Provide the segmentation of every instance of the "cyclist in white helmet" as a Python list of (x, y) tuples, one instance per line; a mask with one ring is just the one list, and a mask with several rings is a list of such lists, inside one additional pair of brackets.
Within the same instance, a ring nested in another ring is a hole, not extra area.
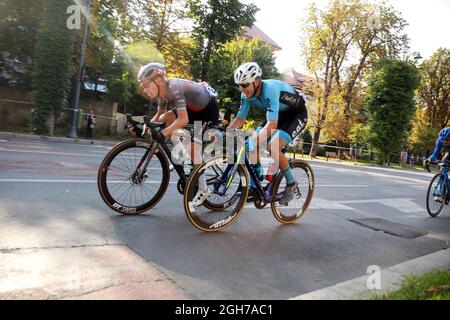
[[(169, 139), (175, 130), (180, 129), (188, 124), (192, 124), (196, 121), (217, 123), (219, 119), (219, 110), (216, 100), (217, 94), (214, 89), (205, 82), (200, 83), (178, 78), (174, 78), (166, 79), (166, 70), (163, 64), (157, 63), (150, 63), (140, 68), (137, 78), (141, 88), (148, 96), (150, 100), (158, 102), (158, 109), (151, 122), (163, 122), (166, 126), (161, 132), (164, 138)], [(194, 199), (194, 204), (197, 202), (202, 203), (209, 195), (204, 177), (201, 178), (198, 192)], [(201, 159), (201, 151), (202, 141), (196, 141), (191, 145), (191, 149), (198, 159)], [(168, 107), (173, 107), (169, 111)]]
[[(257, 145), (266, 139), (269, 141), (268, 150), (272, 150), (272, 144), (278, 143), (278, 151), (270, 154), (277, 164), (278, 163), (287, 181), (287, 185), (282, 198), (278, 203), (286, 205), (292, 200), (297, 183), (288, 162), (287, 157), (280, 151), (289, 143), (305, 128), (307, 121), (307, 112), (305, 103), (306, 99), (293, 88), (285, 82), (278, 80), (261, 80), (262, 72), (257, 63), (253, 62), (249, 62), (243, 64), (237, 68), (234, 74), (234, 82), (239, 85), (239, 89), (241, 93), (241, 106), (235, 119), (230, 123), (229, 128), (239, 128), (244, 125), (251, 105), (262, 108), (266, 110), (266, 120), (257, 130), (257, 134), (249, 140), (249, 152), (257, 152)], [(249, 200), (251, 200), (255, 191), (254, 188), (250, 190)], [(255, 185), (251, 180), (251, 188)]]

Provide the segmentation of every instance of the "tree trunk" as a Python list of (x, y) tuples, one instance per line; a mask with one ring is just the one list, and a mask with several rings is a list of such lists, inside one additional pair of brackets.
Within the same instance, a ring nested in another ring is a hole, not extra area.
[(317, 149), (319, 141), (320, 136), (321, 128), (316, 128), (316, 130), (313, 135), (312, 144), (310, 152), (310, 157), (312, 158), (316, 157)]
[(201, 78), (202, 81), (207, 81), (208, 71), (212, 48), (213, 32), (213, 27), (211, 24), (208, 36), (208, 42), (207, 46), (205, 50), (202, 67)]
[(53, 112), (51, 112), (47, 120), (47, 126), (49, 131), (48, 132), (49, 136), (54, 136), (55, 118), (55, 116)]
[(201, 79), (203, 81), (207, 81), (208, 70), (209, 68), (209, 64), (211, 53), (211, 44), (210, 40), (208, 40), (208, 44), (206, 49), (205, 52), (202, 66)]

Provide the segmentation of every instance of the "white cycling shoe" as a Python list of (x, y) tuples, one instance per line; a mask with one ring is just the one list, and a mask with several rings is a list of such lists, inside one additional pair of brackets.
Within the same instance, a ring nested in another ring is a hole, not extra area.
[(196, 207), (201, 206), (211, 193), (209, 190), (198, 190), (197, 194), (196, 194), (191, 202), (194, 207)]

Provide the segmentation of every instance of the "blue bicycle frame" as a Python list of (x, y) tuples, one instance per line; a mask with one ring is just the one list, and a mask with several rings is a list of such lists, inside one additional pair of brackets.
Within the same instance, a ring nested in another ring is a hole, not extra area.
[[(235, 154), (234, 159), (234, 164), (229, 164), (219, 180), (214, 186), (213, 193), (224, 196), (230, 185), (237, 170), (243, 155), (244, 159), (244, 165), (249, 173), (250, 177), (255, 183), (256, 188), (264, 201), (269, 203), (280, 200), (283, 195), (277, 195), (273, 197), (270, 195), (272, 190), (272, 182), (269, 183), (266, 191), (261, 184), (257, 173), (254, 168), (251, 164), (248, 157), (244, 146), (241, 146)], [(286, 150), (283, 147), (282, 152), (284, 154)]]
[[(445, 182), (446, 183), (441, 183), (439, 180), (439, 182), (435, 189), (435, 192), (432, 194), (435, 196), (437, 195), (435, 193), (437, 188), (440, 184), (440, 195), (444, 195), (446, 187), (448, 191), (450, 185), (448, 177), (448, 164), (444, 163), (440, 163), (439, 166), (441, 166), (441, 173), (442, 175), (441, 179), (443, 178)], [(447, 200), (449, 196), (449, 192), (447, 192)]]

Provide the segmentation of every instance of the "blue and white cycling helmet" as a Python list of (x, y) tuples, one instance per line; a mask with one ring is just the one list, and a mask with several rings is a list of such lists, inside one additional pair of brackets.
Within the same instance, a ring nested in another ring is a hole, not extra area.
[(450, 138), (450, 128), (444, 128), (440, 131), (439, 136), (442, 140), (449, 140)]
[(262, 71), (258, 64), (255, 62), (249, 62), (243, 64), (236, 69), (234, 73), (234, 80), (236, 84), (245, 84), (249, 83), (254, 82), (257, 78), (262, 76)]

